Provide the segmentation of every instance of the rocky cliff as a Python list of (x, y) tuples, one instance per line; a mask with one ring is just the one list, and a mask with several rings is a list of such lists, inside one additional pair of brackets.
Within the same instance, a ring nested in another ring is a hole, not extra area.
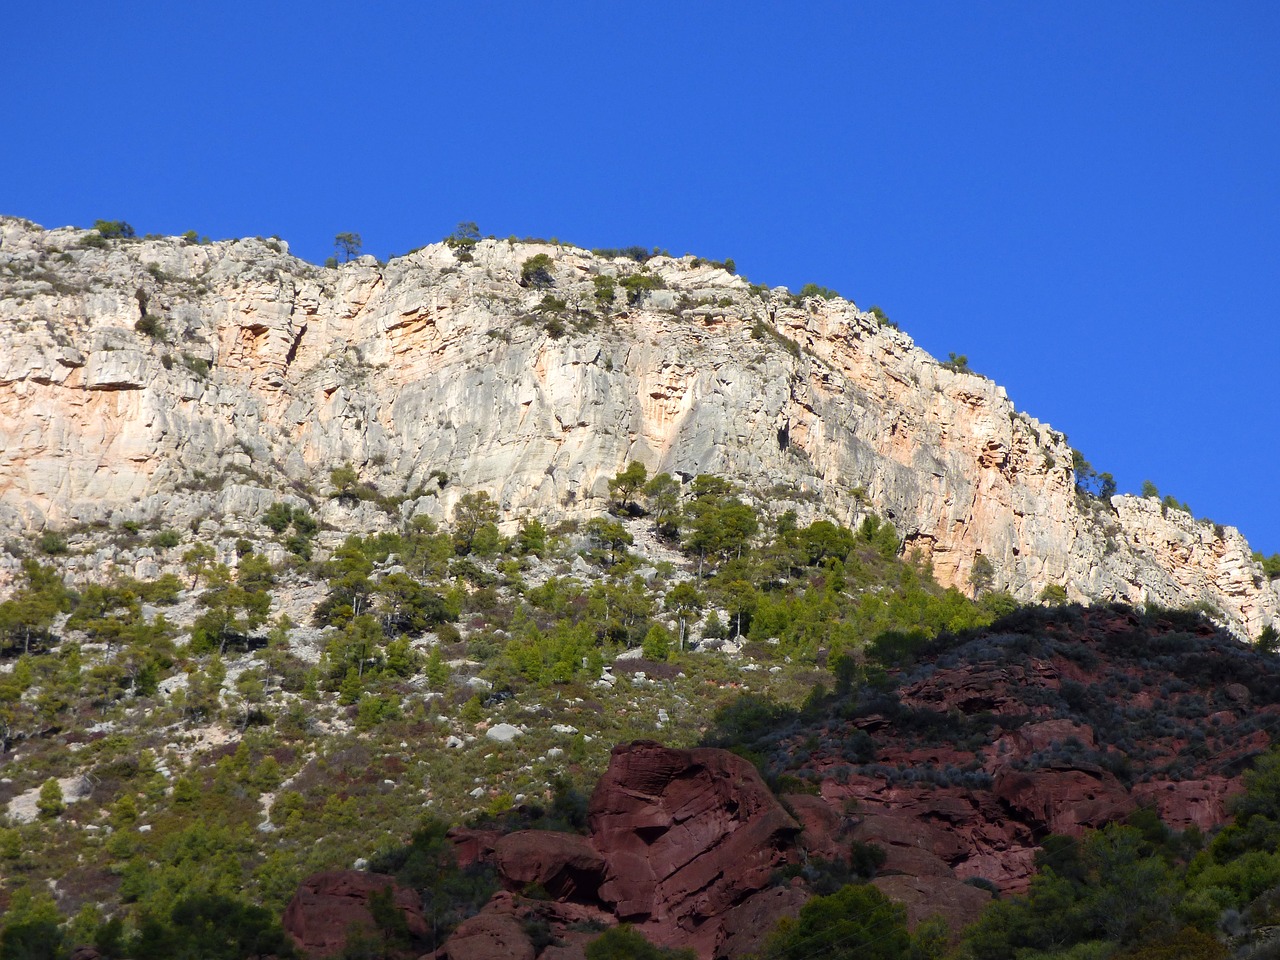
[[(529, 514), (590, 516), (604, 508), (605, 482), (630, 460), (686, 477), (713, 472), (738, 479), (759, 502), (853, 522), (867, 509), (886, 515), (943, 582), (964, 587), (979, 554), (994, 564), (996, 585), (1029, 600), (1051, 583), (1065, 587), (1070, 598), (1209, 605), (1239, 634), (1253, 636), (1280, 617), (1280, 598), (1239, 533), (1128, 495), (1103, 502), (1077, 494), (1067, 437), (1017, 410), (993, 381), (942, 366), (899, 331), (844, 299), (794, 298), (783, 289), (765, 290), (693, 257), (605, 258), (569, 246), (484, 239), (463, 254), (441, 242), (381, 265), (369, 256), (325, 270), (293, 258), (281, 241), (256, 239), (200, 244), (179, 238), (104, 240), (96, 233), (0, 218), (0, 523), (11, 535), (92, 523), (251, 519), (277, 499), (323, 492), (329, 469), (349, 461), (385, 498), (354, 511), (323, 501), (334, 525), (375, 528), (421, 512), (444, 520), (462, 494), (483, 488), (496, 498), (509, 522)], [(540, 253), (552, 260), (545, 277), (522, 278), (522, 266)]]

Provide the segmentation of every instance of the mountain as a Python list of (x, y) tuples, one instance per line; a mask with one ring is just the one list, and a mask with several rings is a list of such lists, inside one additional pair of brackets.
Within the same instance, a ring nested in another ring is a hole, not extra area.
[(1114, 495), (1059, 433), (1014, 410), (998, 387), (954, 359), (939, 365), (885, 319), (819, 288), (765, 290), (735, 275), (732, 263), (458, 235), (382, 265), (368, 257), (317, 268), (289, 256), (283, 241), (134, 237), (124, 223), (52, 230), (0, 220), (0, 955), (54, 960), (364, 956), (578, 960), (611, 955), (806, 956), (871, 936), (884, 956), (1047, 957), (1222, 956), (1230, 933), (1242, 958), (1265, 940), (1280, 887), (1280, 759), (1270, 749), (1280, 708), (1275, 585), (1236, 530), (1193, 518), (1175, 502)]
[[(449, 519), (461, 496), (483, 489), (497, 502), (509, 530), (524, 516), (589, 518), (606, 505), (606, 481), (630, 461), (682, 478), (714, 473), (740, 481), (755, 504), (855, 524), (871, 509), (893, 522), (908, 554), (916, 551), (942, 583), (968, 590), (975, 574), (1025, 601), (1061, 588), (1069, 599), (1202, 606), (1243, 637), (1254, 638), (1280, 615), (1280, 596), (1238, 532), (1147, 498), (1083, 494), (1066, 435), (1015, 409), (999, 386), (954, 362), (939, 364), (883, 318), (825, 290), (803, 296), (751, 285), (722, 264), (629, 251), (592, 252), (551, 242), (456, 238), (381, 264), (368, 256), (322, 269), (292, 257), (283, 241), (256, 239), (203, 243), (191, 238), (119, 236), (120, 231), (48, 230), (9, 217), (0, 221), (0, 494), (0, 523), (13, 534), (75, 531), (96, 523), (216, 524), (255, 517), (276, 500), (299, 505), (316, 497), (318, 477), (350, 464), (371, 495), (356, 509), (322, 500), (321, 521), (345, 530), (389, 529), (409, 514)], [(89, 557), (80, 576), (107, 564), (147, 571), (149, 558), (127, 552)]]

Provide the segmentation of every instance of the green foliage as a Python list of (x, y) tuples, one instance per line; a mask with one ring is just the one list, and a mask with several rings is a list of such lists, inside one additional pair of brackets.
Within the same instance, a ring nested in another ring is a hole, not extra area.
[(551, 287), (554, 283), (554, 262), (548, 254), (540, 253), (526, 259), (522, 264), (520, 281), (521, 285), (537, 288)]
[(633, 538), (621, 522), (605, 517), (596, 517), (586, 523), (585, 532), (598, 549), (596, 555), (607, 566), (612, 567), (618, 565), (626, 556), (626, 548), (634, 543)]
[(642, 272), (637, 272), (624, 277), (619, 282), (626, 293), (627, 303), (631, 306), (639, 305), (648, 292), (665, 288), (665, 283), (659, 275)]
[(1254, 552), (1252, 556), (1253, 560), (1262, 566), (1264, 575), (1271, 579), (1280, 578), (1280, 553), (1274, 553), (1268, 557), (1259, 552)]
[(681, 582), (672, 587), (664, 597), (664, 608), (676, 614), (679, 628), (678, 643), (680, 649), (684, 650), (687, 623), (698, 615), (705, 602), (705, 596), (690, 582)]
[(1068, 602), (1067, 590), (1059, 584), (1047, 584), (1042, 590), (1039, 597), (1040, 601), (1047, 605), (1062, 605)]
[(463, 495), (455, 505), (453, 512), (453, 539), (458, 555), (465, 556), (471, 553), (482, 534), (487, 534), (487, 540), (491, 541), (497, 532), (498, 506), (491, 498), (487, 491), (483, 490)]
[(37, 543), (38, 549), (43, 553), (50, 556), (60, 556), (68, 554), (68, 545), (64, 536), (57, 531), (45, 530)]
[(408, 845), (380, 854), (369, 865), (372, 871), (391, 875), (402, 885), (421, 891), (424, 914), (430, 934), (423, 950), (429, 952), (438, 948), (457, 924), (477, 912), (498, 887), (492, 867), (481, 864), (459, 868), (452, 844), (446, 836), (448, 824), (427, 818), (413, 833)]
[(968, 364), (968, 359), (966, 355), (949, 352), (948, 359), (940, 364), (943, 368), (958, 373), (968, 374), (973, 372)]
[(60, 786), (56, 778), (49, 778), (42, 785), (37, 798), (37, 810), (40, 816), (47, 819), (58, 817), (65, 809), (65, 800)]
[(585, 960), (695, 960), (696, 955), (693, 950), (658, 947), (645, 938), (641, 933), (628, 924), (622, 924), (606, 931), (585, 946)]
[(698, 555), (701, 560), (710, 559), (723, 562), (735, 555), (740, 557), (760, 528), (755, 510), (740, 499), (734, 486), (726, 481), (709, 475), (699, 475), (691, 484), (692, 499), (685, 505), (684, 515), (685, 536), (683, 546), (686, 551)]
[[(309, 560), (311, 556), (311, 542), (317, 531), (318, 525), (305, 508), (300, 506), (295, 507), (282, 502), (276, 502), (271, 505), (261, 518), (262, 523), (280, 538), (288, 550), (302, 560)], [(285, 536), (291, 530), (293, 535)]]
[(359, 256), (362, 248), (362, 239), (359, 233), (346, 232), (335, 235), (334, 240), (335, 253), (341, 258), (344, 263), (349, 261)]
[(833, 290), (814, 283), (805, 283), (792, 299), (797, 305), (810, 298), (817, 298), (827, 300), (840, 299), (840, 294)]
[[(192, 652), (200, 654), (216, 651), (222, 656), (229, 644), (243, 645), (248, 641), (250, 634), (265, 622), (271, 606), (271, 596), (261, 585), (261, 573), (250, 563), (248, 582), (230, 582), (223, 577), (199, 597), (199, 604), (203, 610), (193, 624), (190, 641)], [(254, 582), (255, 572), (259, 580)]]
[(546, 552), (548, 545), (548, 532), (541, 520), (534, 518), (522, 521), (516, 537), (516, 544), (521, 554), (542, 557)]
[(632, 498), (644, 487), (648, 480), (647, 469), (644, 464), (638, 461), (633, 461), (608, 481), (608, 488), (617, 508), (624, 513), (629, 511)]
[(462, 262), (470, 262), (473, 258), (473, 250), (481, 235), (478, 225), (474, 222), (465, 221), (459, 223), (451, 234), (445, 238), (445, 242), (455, 253), (458, 260)]
[(767, 941), (761, 955), (761, 960), (805, 960), (817, 956), (833, 960), (901, 960), (911, 949), (911, 937), (907, 930), (905, 908), (891, 902), (875, 887), (864, 884), (847, 885), (829, 896), (816, 897), (804, 904), (797, 919), (784, 918)]
[(346, 464), (333, 468), (330, 472), (330, 482), (334, 491), (333, 496), (337, 498), (354, 498), (353, 491), (359, 483), (359, 474), (348, 462)]
[(1144, 480), (1141, 487), (1141, 497), (1149, 499), (1159, 499), (1160, 495), (1157, 487), (1151, 480)]
[(181, 536), (176, 530), (170, 529), (164, 529), (155, 534), (149, 541), (149, 545), (158, 549), (165, 550), (170, 549), (178, 545), (181, 540)]
[(1098, 473), (1079, 451), (1072, 449), (1073, 467), (1076, 488), (1079, 493), (1107, 502), (1116, 494), (1117, 486), (1114, 477), (1108, 472)]
[(623, 248), (592, 248), (592, 254), (602, 259), (630, 258), (641, 265), (653, 257), (664, 253), (655, 248), (651, 250), (645, 247), (636, 245)]
[(1269, 851), (1280, 848), (1280, 749), (1274, 749), (1260, 757), (1253, 768), (1244, 775), (1244, 792), (1233, 801), (1231, 808), (1235, 820), (1214, 839), (1211, 849), (1215, 862), (1224, 863), (1247, 852), (1260, 850)]
[(1130, 945), (1174, 932), (1179, 926), (1174, 913), (1182, 892), (1172, 866), (1132, 827), (1112, 825), (1058, 851), (1052, 865), (1043, 865), (1026, 896), (995, 901), (965, 936), (967, 955), (992, 960), (1016, 960), (1030, 950), (1056, 950), (1097, 941)]
[(642, 652), (646, 659), (657, 662), (665, 662), (670, 656), (672, 641), (670, 631), (660, 624), (655, 623), (651, 626), (646, 634), (642, 643)]
[(136, 331), (162, 343), (170, 339), (162, 317), (150, 314), (145, 314), (133, 324)]
[(94, 229), (104, 239), (132, 239), (136, 237), (136, 233), (133, 227), (125, 221), (119, 220), (103, 220), (99, 219), (94, 222)]
[(975, 597), (990, 590), (994, 582), (995, 574), (995, 567), (991, 560), (980, 552), (975, 556), (968, 579), (969, 584), (973, 587)]
[(1280, 632), (1273, 624), (1267, 624), (1261, 630), (1255, 644), (1256, 648), (1263, 653), (1273, 655), (1280, 652)]
[(681, 519), (680, 484), (665, 471), (656, 475), (645, 484), (642, 491), (649, 512), (660, 535), (670, 538), (677, 536)]
[(599, 306), (603, 309), (607, 309), (612, 306), (616, 298), (617, 286), (615, 279), (611, 276), (601, 274), (593, 277), (592, 281), (594, 289), (593, 296)]
[(144, 917), (137, 934), (130, 942), (127, 955), (138, 960), (169, 960), (180, 957), (197, 957), (201, 960), (242, 960), (249, 957), (275, 956), (283, 959), (297, 957), (297, 952), (275, 916), (264, 908), (222, 894), (197, 894), (176, 900), (166, 915), (149, 914)]

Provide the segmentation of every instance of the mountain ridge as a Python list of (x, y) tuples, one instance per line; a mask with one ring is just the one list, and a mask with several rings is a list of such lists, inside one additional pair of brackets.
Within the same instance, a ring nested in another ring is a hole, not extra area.
[[(0, 524), (17, 535), (78, 524), (249, 519), (289, 496), (318, 503), (321, 521), (342, 530), (389, 528), (416, 514), (445, 520), (467, 491), (489, 490), (509, 525), (533, 514), (587, 518), (606, 507), (607, 480), (630, 461), (680, 476), (714, 473), (738, 478), (758, 503), (854, 524), (871, 509), (887, 517), (943, 583), (967, 589), (984, 557), (996, 586), (1029, 601), (1049, 587), (1064, 589), (1068, 599), (1202, 606), (1248, 639), (1280, 618), (1280, 597), (1238, 531), (1129, 494), (1102, 500), (1080, 494), (1066, 435), (1015, 409), (998, 384), (933, 360), (905, 334), (848, 301), (758, 288), (719, 265), (689, 257), (611, 258), (552, 243), (488, 240), (462, 246), (436, 243), (385, 264), (364, 256), (330, 269), (292, 259), (282, 241), (251, 239), (201, 244), (182, 238), (106, 239), (99, 233), (2, 219), (0, 228), (0, 397)], [(352, 505), (322, 498), (309, 479), (348, 462), (383, 499)], [(124, 568), (147, 559), (124, 555)]]

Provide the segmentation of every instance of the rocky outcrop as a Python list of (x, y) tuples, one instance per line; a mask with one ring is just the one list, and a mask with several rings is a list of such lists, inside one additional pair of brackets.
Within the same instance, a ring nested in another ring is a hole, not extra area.
[[(1270, 743), (1268, 732), (1280, 717), (1280, 663), (1192, 615), (1139, 613), (1123, 607), (1025, 609), (989, 629), (936, 640), (918, 662), (887, 683), (811, 701), (803, 714), (775, 717), (755, 740), (740, 723), (733, 730), (780, 781), (799, 788), (776, 798), (752, 764), (723, 749), (676, 750), (645, 740), (617, 746), (589, 801), (587, 836), (532, 830), (454, 829), (449, 835), (460, 865), (492, 864), (502, 889), (447, 939), (437, 959), (579, 960), (589, 939), (615, 923), (632, 923), (653, 943), (694, 950), (704, 960), (751, 955), (782, 917), (794, 916), (810, 895), (864, 878), (905, 908), (910, 927), (939, 916), (955, 936), (981, 914), (993, 891), (1023, 893), (1034, 875), (1036, 854), (1050, 834), (1079, 836), (1145, 808), (1154, 809), (1171, 828), (1209, 831), (1222, 824), (1247, 762)], [(285, 925), (301, 942), (300, 925), (292, 904)]]
[(382, 932), (375, 920), (370, 904), (375, 895), (389, 892), (391, 905), (403, 919), (405, 928), (412, 937), (425, 938), (428, 932), (418, 895), (397, 885), (391, 877), (357, 871), (333, 871), (312, 875), (302, 884), (286, 908), (283, 919), (284, 930), (304, 954), (317, 959), (341, 954), (356, 929), (380, 940)]
[(621, 920), (633, 922), (656, 942), (690, 945), (708, 956), (726, 935), (721, 917), (731, 908), (769, 885), (773, 872), (794, 857), (794, 841), (801, 829), (768, 789), (751, 763), (724, 750), (670, 750), (656, 743), (638, 742), (615, 750), (609, 768), (593, 792), (589, 812), (592, 841), (606, 861), (605, 879), (598, 894)]
[[(1123, 610), (1062, 610), (1024, 613), (990, 633), (953, 641), (901, 676), (892, 696), (869, 695), (866, 704), (841, 706), (846, 719), (781, 741), (747, 745), (770, 753), (775, 770), (820, 784), (821, 797), (788, 798), (806, 828), (802, 841), (811, 853), (829, 858), (851, 841), (878, 846), (886, 856), (876, 883), (905, 904), (951, 904), (942, 913), (962, 923), (979, 897), (954, 885), (974, 879), (1012, 893), (1024, 890), (1033, 874), (1036, 850), (1048, 834), (1080, 835), (1148, 807), (1173, 829), (1209, 832), (1227, 820), (1230, 798), (1241, 790), (1240, 772), (1271, 743), (1269, 733), (1280, 716), (1280, 679), (1275, 658), (1252, 651), (1194, 618), (1163, 619)], [(833, 811), (851, 811), (839, 822)]]
[(576, 836), (548, 831), (527, 830), (508, 834), (498, 840), (494, 848), (494, 859), (503, 881), (518, 892), (536, 885), (557, 899), (594, 900), (604, 877), (605, 861), (587, 840)]
[(727, 751), (714, 749), (674, 750), (647, 740), (615, 747), (608, 770), (597, 785), (589, 805), (588, 837), (545, 831), (518, 831), (499, 838), (466, 830), (451, 833), (460, 862), (488, 861), (495, 866), (505, 890), (450, 936), (440, 954), (455, 960), (470, 956), (533, 958), (522, 922), (535, 921), (552, 931), (543, 958), (580, 956), (583, 927), (629, 922), (655, 943), (694, 948), (701, 957), (732, 956), (755, 946), (780, 917), (794, 912), (809, 894), (802, 889), (775, 886), (776, 870), (801, 856), (798, 840), (802, 829), (767, 788), (752, 764)]
[[(942, 367), (899, 332), (843, 300), (795, 300), (782, 290), (760, 292), (721, 268), (689, 258), (606, 259), (566, 246), (485, 240), (466, 263), (440, 243), (382, 265), (367, 256), (335, 269), (320, 269), (291, 257), (280, 241), (253, 239), (201, 245), (174, 238), (86, 243), (94, 234), (0, 218), (0, 481), (0, 523), (12, 532), (106, 520), (185, 522), (205, 516), (245, 520), (294, 485), (322, 488), (329, 468), (349, 461), (393, 503), (394, 518), (371, 506), (325, 509), (326, 523), (368, 529), (413, 512), (447, 519), (459, 495), (482, 488), (494, 496), (509, 521), (531, 513), (585, 515), (600, 511), (608, 479), (629, 460), (685, 476), (711, 471), (741, 479), (764, 502), (854, 522), (869, 508), (889, 518), (944, 582), (964, 587), (979, 553), (994, 564), (997, 584), (1028, 600), (1049, 584), (1063, 585), (1071, 598), (1211, 604), (1241, 634), (1253, 636), (1280, 614), (1280, 600), (1239, 533), (1130, 496), (1103, 503), (1077, 496), (1065, 436), (1015, 409), (996, 383)], [(665, 286), (639, 302), (598, 303), (592, 278), (643, 270)], [(520, 283), (521, 263), (542, 252), (554, 259), (554, 304)], [(226, 499), (229, 482), (261, 493)]]

